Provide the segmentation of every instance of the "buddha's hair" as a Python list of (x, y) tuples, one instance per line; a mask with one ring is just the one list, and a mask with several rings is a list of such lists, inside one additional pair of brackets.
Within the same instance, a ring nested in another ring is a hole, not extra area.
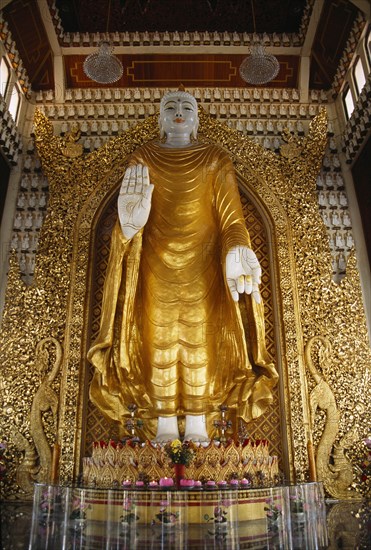
[(165, 102), (174, 97), (179, 98), (179, 97), (183, 100), (188, 100), (192, 103), (196, 110), (197, 112), (197, 101), (194, 96), (192, 96), (189, 92), (177, 90), (176, 91), (172, 91), (167, 93), (161, 98), (160, 105), (160, 116), (163, 112)]

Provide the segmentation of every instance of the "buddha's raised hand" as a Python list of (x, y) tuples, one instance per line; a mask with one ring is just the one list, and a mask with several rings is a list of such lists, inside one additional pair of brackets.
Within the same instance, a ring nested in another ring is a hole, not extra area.
[(151, 199), (154, 185), (150, 183), (149, 178), (148, 167), (140, 164), (128, 167), (124, 175), (121, 186), (118, 201), (118, 211), (121, 228), (125, 238), (130, 239), (145, 225), (148, 219), (151, 207)]
[(261, 281), (261, 268), (258, 260), (254, 252), (249, 248), (245, 246), (236, 246), (228, 251), (226, 258), (226, 278), (233, 300), (237, 302), (241, 293), (251, 294), (256, 303), (261, 303), (261, 298), (259, 290), (259, 285)]

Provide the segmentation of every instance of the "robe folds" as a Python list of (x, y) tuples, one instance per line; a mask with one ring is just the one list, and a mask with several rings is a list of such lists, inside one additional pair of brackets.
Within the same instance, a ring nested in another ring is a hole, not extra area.
[(233, 246), (240, 245), (250, 247), (250, 239), (245, 224), (233, 166), (226, 152), (217, 145), (196, 144), (186, 148), (168, 148), (155, 141), (136, 149), (129, 163), (148, 165), (151, 182), (154, 186), (150, 215), (146, 225), (130, 240), (125, 239), (118, 221), (112, 233), (110, 254), (104, 286), (100, 333), (88, 353), (88, 358), (96, 368), (89, 392), (92, 401), (107, 417), (123, 424), (128, 414), (127, 406), (135, 402), (143, 418), (191, 414), (208, 414), (223, 404), (236, 409), (237, 415), (247, 422), (261, 414), (272, 401), (272, 388), (276, 385), (278, 376), (266, 351), (263, 304), (257, 304), (247, 295), (246, 300), (251, 317), (248, 349), (238, 304), (233, 301), (225, 277), (226, 254)]

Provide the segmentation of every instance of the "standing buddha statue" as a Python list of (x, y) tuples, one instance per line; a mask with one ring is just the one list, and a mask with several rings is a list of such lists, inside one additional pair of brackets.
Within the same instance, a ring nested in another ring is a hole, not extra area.
[[(175, 91), (162, 96), (160, 107), (160, 139), (141, 146), (132, 155), (122, 181), (118, 199), (118, 219), (112, 234), (110, 254), (105, 281), (100, 333), (87, 355), (96, 369), (90, 388), (90, 398), (106, 416), (124, 425), (130, 403), (135, 403), (142, 417), (157, 420), (156, 441), (165, 441), (179, 437), (178, 416), (185, 416), (185, 440), (209, 441), (205, 417), (223, 405), (236, 409), (236, 416), (247, 422), (261, 415), (272, 400), (272, 388), (276, 385), (278, 376), (265, 348), (264, 313), (259, 289), (261, 270), (258, 260), (252, 249), (242, 210), (233, 165), (226, 151), (218, 145), (197, 142), (198, 112), (196, 99), (185, 91)], [(241, 294), (247, 294), (253, 326), (251, 337), (252, 347), (248, 350), (238, 302)]]

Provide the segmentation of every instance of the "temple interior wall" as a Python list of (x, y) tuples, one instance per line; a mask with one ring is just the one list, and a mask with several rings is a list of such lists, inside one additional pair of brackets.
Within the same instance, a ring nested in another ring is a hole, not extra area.
[[(344, 114), (342, 93), (348, 84), (352, 87), (352, 73), (356, 59), (361, 58), (364, 67), (370, 67), (367, 52), (369, 8), (362, 3), (353, 2), (359, 9), (329, 91), (308, 89), (309, 53), (324, 2), (318, 0), (306, 6), (298, 33), (263, 35), (264, 43), (274, 45), (276, 53), (301, 56), (297, 88), (189, 88), (206, 112), (260, 142), (264, 147), (276, 151), (281, 141), (281, 133), (284, 126), (301, 135), (307, 133), (309, 121), (324, 106), (329, 116), (329, 143), (317, 184), (319, 208), (327, 228), (332, 255), (334, 281), (339, 282), (344, 275), (350, 250), (355, 243), (369, 329), (371, 335), (371, 279), (363, 229), (350, 168), (370, 134), (370, 77), (355, 103), (355, 109), (348, 122)], [(28, 284), (32, 281), (39, 230), (46, 212), (47, 184), (39, 171), (32, 138), (32, 121), (35, 108), (39, 108), (52, 120), (57, 134), (64, 134), (74, 120), (81, 124), (82, 140), (86, 152), (94, 150), (106, 141), (155, 111), (163, 89), (159, 88), (68, 88), (63, 70), (63, 56), (91, 53), (105, 35), (98, 33), (66, 33), (54, 1), (50, 3), (50, 11), (44, 0), (39, 3), (41, 17), (49, 38), (54, 60), (54, 88), (46, 91), (32, 92), (30, 81), (2, 10), (0, 14), (1, 28), (0, 53), (10, 59), (11, 82), (1, 102), (3, 115), (0, 144), (5, 159), (12, 166), (0, 236), (0, 317), (3, 309), (6, 283), (8, 253), (11, 248), (16, 249), (24, 281)], [(245, 51), (252, 37), (245, 33), (211, 32), (197, 33), (179, 32), (161, 33), (126, 32), (112, 33), (109, 37), (118, 53), (166, 53), (171, 49), (175, 52), (188, 53), (201, 44), (205, 52), (226, 54)], [(9, 114), (7, 107), (15, 83), (23, 92), (16, 124)]]
[[(198, 100), (201, 109), (214, 119), (222, 122), (262, 145), (266, 149), (278, 154), (283, 141), (282, 133), (285, 128), (303, 138), (308, 134), (310, 122), (323, 108), (328, 112), (328, 144), (316, 184), (318, 209), (326, 229), (326, 244), (330, 249), (332, 280), (338, 284), (343, 280), (347, 272), (347, 261), (354, 246), (363, 292), (363, 298), (370, 333), (371, 329), (371, 279), (363, 228), (352, 176), (351, 167), (371, 133), (371, 113), (369, 105), (371, 82), (369, 75), (364, 91), (356, 104), (354, 113), (349, 121), (345, 122), (341, 97), (333, 98), (333, 90), (306, 90), (302, 79), (298, 88), (188, 88)], [(51, 121), (55, 135), (65, 136), (75, 123), (79, 125), (84, 153), (96, 151), (111, 139), (130, 130), (147, 117), (158, 112), (160, 98), (169, 88), (101, 88), (67, 89), (63, 80), (62, 56), (56, 56), (55, 71), (57, 83), (55, 89), (24, 95), (16, 125), (9, 114), (4, 96), (1, 106), (3, 115), (0, 142), (2, 153), (11, 171), (1, 225), (0, 247), (0, 317), (3, 312), (7, 284), (9, 251), (15, 250), (22, 281), (30, 288), (33, 282), (40, 233), (48, 211), (49, 185), (36, 152), (33, 122), (35, 110), (39, 108)], [(278, 394), (276, 406), (268, 420), (273, 425), (276, 417), (283, 411)], [(277, 431), (267, 433), (275, 446), (279, 447), (284, 436)], [(339, 69), (334, 81), (335, 88), (344, 75)], [(94, 425), (88, 435), (88, 443), (96, 436)], [(1, 41), (1, 53), (8, 51)], [(13, 82), (17, 80), (17, 74), (12, 74)], [(82, 446), (81, 455), (88, 449)]]
[[(23, 150), (10, 186), (11, 193), (5, 213), (2, 232), (3, 266), (6, 266), (6, 252), (10, 247), (17, 251), (23, 280), (28, 284), (32, 282), (39, 231), (46, 213), (48, 193), (48, 183), (41, 170), (32, 135), (32, 121), (34, 109), (39, 109), (52, 121), (55, 134), (64, 135), (76, 121), (80, 126), (81, 138), (85, 153), (98, 149), (112, 137), (127, 130), (146, 117), (157, 112), (159, 99), (165, 90), (139, 89), (115, 90), (67, 90), (63, 101), (51, 91), (37, 94), (34, 103), (29, 104), (24, 121)], [(310, 120), (324, 107), (329, 113), (328, 146), (317, 182), (317, 191), (319, 208), (328, 233), (332, 256), (332, 266), (334, 281), (340, 281), (345, 273), (347, 259), (354, 244), (353, 216), (358, 225), (357, 215), (352, 213), (349, 204), (347, 183), (344, 177), (344, 166), (339, 138), (338, 120), (325, 92), (311, 91), (309, 103), (301, 103), (298, 90), (274, 89), (198, 89), (189, 90), (198, 99), (200, 106), (208, 114), (247, 135), (269, 150), (278, 151), (282, 141), (281, 135), (284, 127), (302, 136), (307, 133)], [(5, 280), (2, 278), (2, 298), (4, 294)]]

